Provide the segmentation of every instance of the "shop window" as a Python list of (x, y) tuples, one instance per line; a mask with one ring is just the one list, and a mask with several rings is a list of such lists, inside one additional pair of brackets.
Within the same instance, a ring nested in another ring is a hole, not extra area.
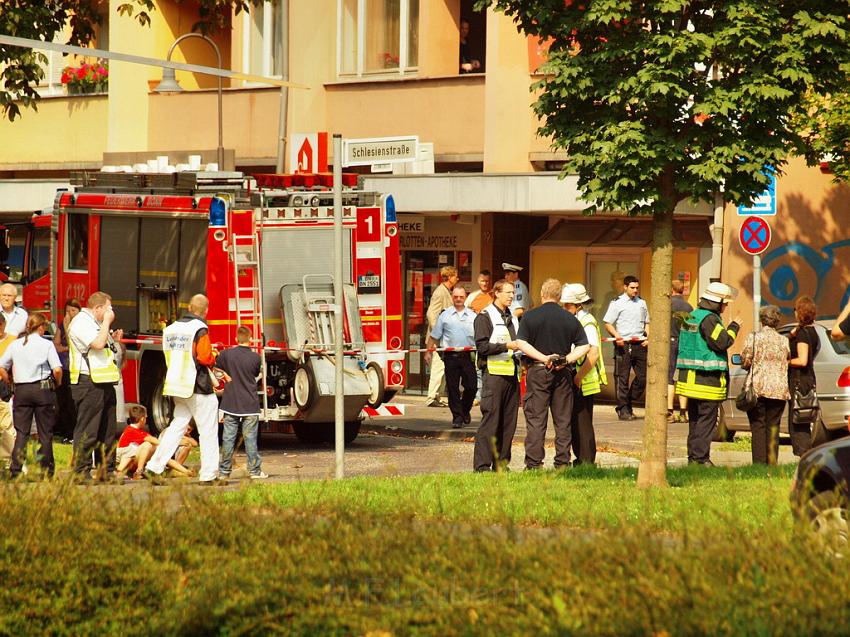
[(80, 214), (69, 214), (67, 218), (66, 269), (73, 271), (88, 271), (88, 223), (89, 219), (88, 215)]
[(419, 0), (338, 0), (339, 22), (338, 45), (338, 74), (343, 75), (358, 75), (391, 72), (405, 73), (418, 65)]
[(280, 46), (285, 43), (285, 35), (283, 31), (283, 2), (273, 2), (265, 1), (243, 14), (243, 34), (242, 69), (244, 73), (274, 77), (281, 77), (283, 73)]

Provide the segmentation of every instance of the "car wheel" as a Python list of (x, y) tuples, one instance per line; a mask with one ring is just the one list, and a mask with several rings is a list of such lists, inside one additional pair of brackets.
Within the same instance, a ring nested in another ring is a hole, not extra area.
[(805, 510), (810, 523), (810, 527), (816, 538), (830, 555), (837, 558), (843, 557), (850, 554), (850, 532), (848, 504), (842, 496), (834, 491), (827, 491), (816, 494), (806, 505)]
[(848, 430), (844, 428), (833, 430), (827, 429), (820, 417), (812, 426), (812, 447), (818, 446), (837, 439), (844, 437), (848, 435)]
[(300, 422), (293, 423), (293, 430), (299, 442), (307, 444), (315, 444), (324, 442), (324, 437), (321, 424), (311, 424)]
[(174, 405), (172, 398), (163, 394), (165, 379), (164, 369), (162, 373), (158, 378), (151, 393), (149, 409), (150, 416), (150, 430), (153, 435), (158, 435), (169, 425), (173, 417)]

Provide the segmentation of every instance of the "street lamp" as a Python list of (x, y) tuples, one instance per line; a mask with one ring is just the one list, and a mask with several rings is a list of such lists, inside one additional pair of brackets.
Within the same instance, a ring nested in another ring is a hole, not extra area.
[[(224, 170), (223, 130), (222, 109), (222, 77), (219, 75), (217, 88), (218, 108), (218, 138), (217, 157), (219, 170)], [(175, 68), (163, 68), (162, 80), (153, 90), (158, 93), (175, 93), (183, 91), (176, 79)], [(177, 38), (170, 47), (166, 59), (170, 62), (173, 52), (179, 43), (188, 38), (199, 38), (210, 44), (213, 48), (217, 57), (218, 68), (222, 70), (222, 61), (219, 48), (213, 40), (208, 37), (198, 33), (188, 33)]]

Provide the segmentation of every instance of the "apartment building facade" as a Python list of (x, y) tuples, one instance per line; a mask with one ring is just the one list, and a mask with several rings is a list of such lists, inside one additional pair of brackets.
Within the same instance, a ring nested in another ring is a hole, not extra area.
[[(534, 300), (545, 277), (585, 282), (598, 302), (595, 310), (601, 314), (621, 274), (639, 274), (645, 290), (649, 284), (650, 222), (614, 212), (588, 217), (574, 177), (558, 176), (564, 157), (538, 136), (531, 89), (542, 54), (538, 43), (518, 33), (510, 18), (494, 12), (475, 13), (472, 0), (284, 0), (232, 16), (232, 28), (211, 36), (221, 52), (223, 67), (252, 74), (284, 77), (307, 88), (287, 89), (234, 81), (224, 82), (222, 112), (225, 167), (250, 172), (274, 172), (281, 146), (294, 134), (325, 131), (353, 138), (416, 135), (430, 153), (419, 163), (388, 174), (362, 171), (367, 186), (393, 193), (404, 225), (402, 237), (408, 341), (412, 347), (424, 342), (424, 311), (441, 265), (454, 264), (471, 290), (479, 268), (492, 269), (498, 279), (502, 261), (520, 264)], [(216, 78), (178, 71), (179, 94), (157, 94), (161, 70), (113, 61), (106, 91), (69, 96), (60, 83), (62, 62), (52, 60), (38, 113), (27, 111), (19, 121), (0, 124), (0, 212), (23, 214), (52, 204), (52, 188), (66, 180), (69, 171), (129, 163), (140, 158), (168, 154), (175, 162), (189, 154), (202, 154), (204, 162), (215, 161), (218, 116)], [(794, 159), (778, 182), (773, 244), (764, 259), (763, 298), (788, 310), (797, 294), (812, 293), (827, 316), (836, 314), (850, 279), (841, 251), (846, 250), (847, 187), (832, 185), (830, 177)], [(740, 220), (734, 206), (719, 206), (682, 204), (677, 212), (674, 275), (684, 281), (691, 301), (716, 274), (742, 289), (741, 312), (751, 317), (752, 267), (736, 240)], [(191, 30), (198, 17), (193, 4), (159, 0), (149, 28), (117, 13), (121, 0), (107, 0), (97, 45), (118, 51), (162, 59), (175, 39)], [(218, 64), (212, 46), (192, 38), (176, 48), (172, 59), (211, 66)], [(460, 69), (461, 24), (470, 25), (464, 53), (480, 63), (471, 73)], [(286, 171), (295, 169), (286, 152), (282, 153)]]

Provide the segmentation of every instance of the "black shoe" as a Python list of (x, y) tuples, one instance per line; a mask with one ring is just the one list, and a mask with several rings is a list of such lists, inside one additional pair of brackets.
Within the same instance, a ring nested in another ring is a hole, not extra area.
[(692, 460), (688, 459), (688, 465), (699, 465), (709, 467), (715, 467), (714, 463), (709, 459), (700, 461), (701, 460)]
[(471, 417), (468, 413), (463, 419), (463, 424), (466, 425), (470, 425), (471, 423)]
[(452, 428), (455, 429), (460, 429), (463, 427), (463, 423), (461, 422), (453, 422), (452, 424)]
[(636, 419), (636, 417), (633, 413), (625, 411), (621, 411), (623, 412), (618, 412), (618, 416), (619, 420), (624, 421), (632, 421)]
[(448, 405), (444, 402), (438, 399), (427, 403), (426, 404), (427, 407), (447, 407)]

